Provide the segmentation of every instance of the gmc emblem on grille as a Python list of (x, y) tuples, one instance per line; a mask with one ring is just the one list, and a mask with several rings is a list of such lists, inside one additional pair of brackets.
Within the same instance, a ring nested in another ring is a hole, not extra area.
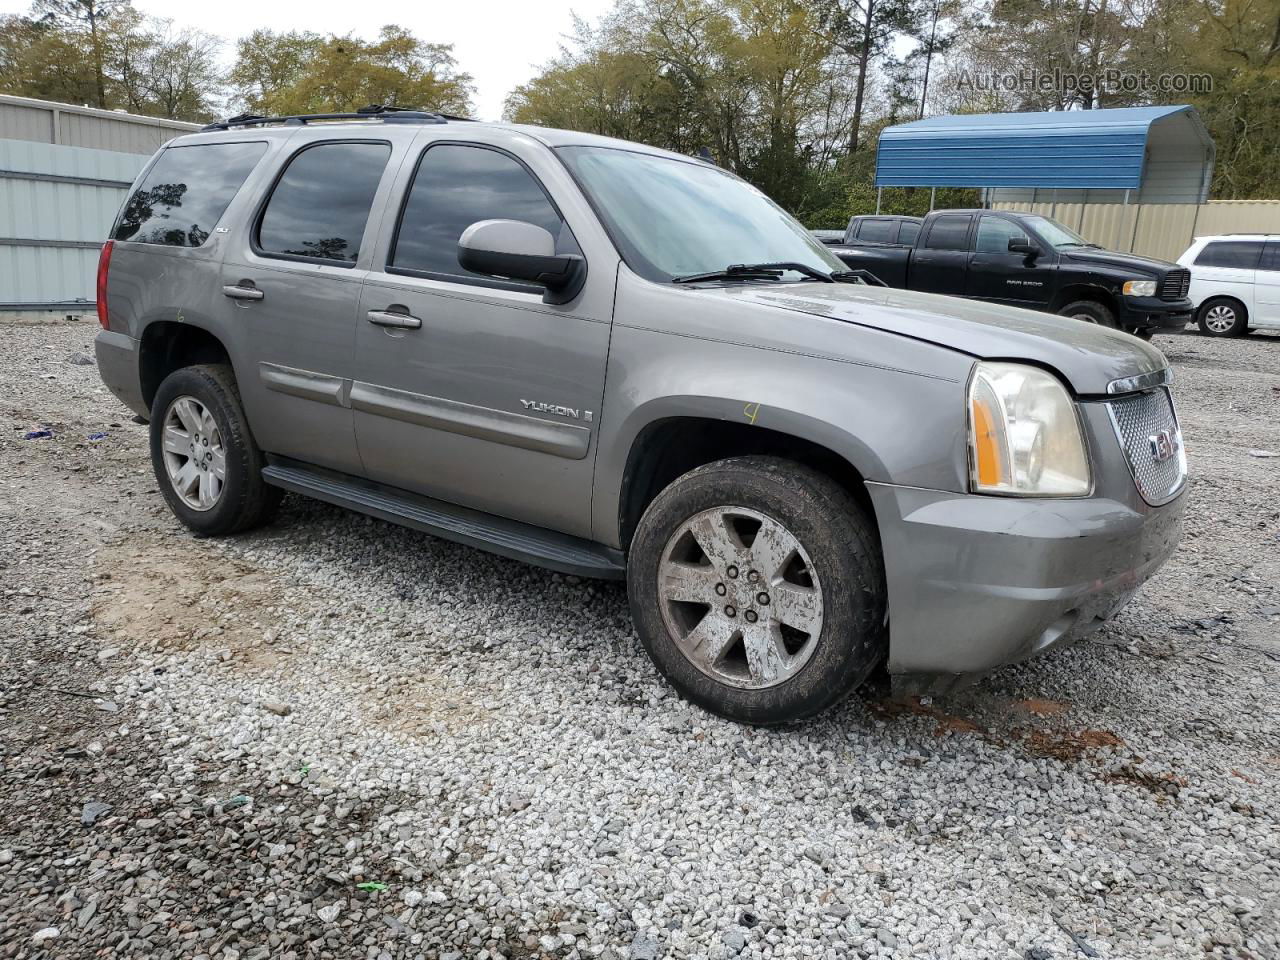
[(1148, 438), (1153, 462), (1158, 463), (1166, 461), (1177, 453), (1179, 445), (1178, 438), (1171, 430), (1162, 430)]

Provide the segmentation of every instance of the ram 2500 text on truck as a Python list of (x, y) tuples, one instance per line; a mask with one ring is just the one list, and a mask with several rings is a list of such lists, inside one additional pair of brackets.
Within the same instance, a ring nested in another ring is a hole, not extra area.
[(850, 267), (866, 269), (889, 286), (995, 302), (1072, 317), (1103, 326), (1125, 330), (1147, 339), (1158, 329), (1181, 329), (1193, 316), (1188, 294), (1190, 271), (1175, 264), (1131, 254), (1108, 251), (1086, 240), (1056, 221), (1036, 214), (975, 209), (936, 211), (923, 218), (887, 216), (852, 217), (842, 244), (827, 247)]

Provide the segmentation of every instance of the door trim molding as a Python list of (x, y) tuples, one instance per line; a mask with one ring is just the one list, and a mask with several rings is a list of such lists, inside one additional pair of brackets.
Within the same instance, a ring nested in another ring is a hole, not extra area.
[(349, 402), (354, 410), (465, 436), (536, 451), (571, 460), (584, 460), (590, 447), (591, 431), (585, 426), (554, 422), (521, 414), (355, 381), (350, 389)]
[(339, 377), (267, 362), (259, 362), (259, 377), (269, 390), (336, 406), (349, 407), (349, 380)]

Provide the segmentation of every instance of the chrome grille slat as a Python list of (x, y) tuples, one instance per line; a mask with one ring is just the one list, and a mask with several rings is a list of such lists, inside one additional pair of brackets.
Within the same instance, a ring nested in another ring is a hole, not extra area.
[[(1181, 434), (1169, 391), (1162, 387), (1157, 389), (1117, 398), (1107, 403), (1112, 422), (1137, 489), (1147, 503), (1157, 507), (1174, 499), (1185, 484), (1187, 467)], [(1166, 431), (1176, 442), (1176, 453), (1164, 460), (1156, 461), (1152, 440)]]

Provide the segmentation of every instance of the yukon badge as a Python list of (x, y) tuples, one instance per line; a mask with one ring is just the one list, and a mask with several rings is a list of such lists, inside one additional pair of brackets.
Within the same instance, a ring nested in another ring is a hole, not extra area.
[(581, 410), (564, 406), (529, 400), (520, 399), (522, 405), (527, 411), (548, 413), (564, 417), (583, 420), (587, 422), (593, 422), (593, 412), (589, 410)]

